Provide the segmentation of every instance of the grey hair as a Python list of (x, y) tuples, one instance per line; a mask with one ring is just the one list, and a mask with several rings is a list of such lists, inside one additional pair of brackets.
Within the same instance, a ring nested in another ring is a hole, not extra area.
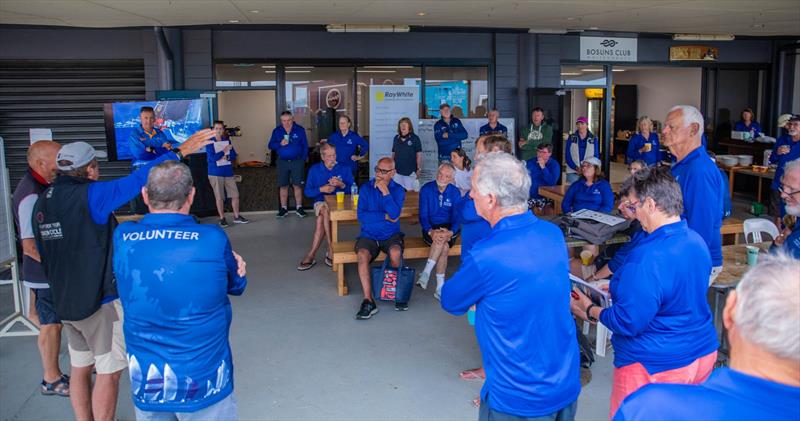
[(790, 161), (785, 164), (784, 165), (784, 172), (782, 176), (782, 178), (784, 177), (791, 172), (797, 170), (800, 166), (800, 158)]
[(743, 338), (776, 356), (800, 362), (800, 276), (800, 260), (793, 258), (784, 252), (773, 254), (761, 253), (758, 264), (746, 273), (736, 288), (737, 298), (735, 309), (734, 321)]
[(684, 127), (688, 127), (691, 123), (697, 123), (699, 128), (697, 136), (702, 136), (704, 132), (704, 119), (702, 115), (699, 110), (695, 107), (690, 105), (676, 105), (669, 110), (668, 113), (679, 110), (682, 112)]
[(481, 194), (494, 194), (501, 209), (524, 211), (528, 209), (528, 201), (531, 182), (530, 176), (524, 164), (513, 156), (504, 152), (491, 152), (483, 155), (478, 159), (475, 169), (477, 175), (476, 188)]
[(177, 161), (166, 161), (150, 169), (148, 176), (146, 190), (150, 208), (157, 210), (179, 210), (186, 202), (193, 187), (193, 182), (190, 170), (186, 165)]
[(455, 168), (453, 164), (449, 162), (443, 162), (438, 166), (437, 170), (437, 174), (442, 168), (448, 168), (454, 172), (455, 172)]
[(636, 172), (623, 184), (622, 189), (634, 194), (642, 202), (649, 197), (655, 202), (657, 208), (666, 214), (671, 217), (680, 216), (683, 212), (683, 202), (682, 193), (679, 185), (666, 167), (646, 167)]

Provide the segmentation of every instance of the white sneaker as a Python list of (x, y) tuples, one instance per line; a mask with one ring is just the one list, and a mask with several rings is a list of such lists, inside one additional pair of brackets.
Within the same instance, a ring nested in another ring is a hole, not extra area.
[(423, 290), (427, 288), (428, 283), (430, 275), (430, 273), (426, 273), (427, 272), (421, 272), (418, 278), (417, 285), (420, 286)]
[(434, 298), (438, 301), (441, 301), (441, 289), (437, 289), (434, 294)]

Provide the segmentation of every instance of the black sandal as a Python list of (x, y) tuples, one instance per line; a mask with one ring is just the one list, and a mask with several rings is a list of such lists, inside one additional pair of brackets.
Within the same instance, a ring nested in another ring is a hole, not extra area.
[(42, 380), (41, 385), (42, 389), (41, 390), (42, 395), (56, 395), (64, 397), (70, 397), (69, 384), (69, 376), (62, 375), (59, 379), (52, 383), (48, 383), (44, 380)]
[(316, 260), (312, 260), (312, 261), (307, 263), (303, 262), (300, 263), (297, 268), (298, 271), (305, 271), (310, 269), (316, 264)]
[(329, 267), (333, 267), (333, 262), (332, 258), (326, 255), (324, 263)]

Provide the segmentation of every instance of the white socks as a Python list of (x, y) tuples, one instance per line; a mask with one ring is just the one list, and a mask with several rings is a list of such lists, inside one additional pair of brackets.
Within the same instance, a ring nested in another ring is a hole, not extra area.
[(424, 272), (427, 274), (430, 274), (437, 262), (437, 261), (430, 259), (428, 259), (425, 267), (423, 271)]
[(436, 276), (436, 280), (437, 284), (436, 289), (437, 291), (441, 291), (442, 288), (445, 280), (445, 274), (438, 274), (437, 272)]

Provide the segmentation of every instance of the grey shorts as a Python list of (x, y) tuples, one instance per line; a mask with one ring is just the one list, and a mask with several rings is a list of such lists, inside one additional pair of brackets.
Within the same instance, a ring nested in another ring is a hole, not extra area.
[(219, 200), (223, 200), (227, 197), (232, 198), (238, 198), (239, 194), (235, 179), (235, 177), (225, 177), (209, 175), (208, 178), (216, 199)]
[(135, 412), (137, 421), (204, 421), (219, 420), (232, 421), (238, 419), (237, 408), (237, 403), (234, 395), (232, 392), (228, 397), (210, 406), (195, 412), (165, 412), (145, 411), (135, 408)]
[(82, 320), (76, 321), (62, 320), (63, 329), (67, 336), (71, 365), (75, 367), (87, 367), (93, 365), (98, 374), (111, 374), (122, 370), (128, 366), (123, 331), (123, 315), (120, 300), (117, 299), (111, 302), (104, 304), (92, 315)]
[(295, 186), (304, 186), (304, 177), (305, 163), (303, 159), (287, 160), (278, 159), (277, 166), (278, 187), (285, 187), (291, 184)]

